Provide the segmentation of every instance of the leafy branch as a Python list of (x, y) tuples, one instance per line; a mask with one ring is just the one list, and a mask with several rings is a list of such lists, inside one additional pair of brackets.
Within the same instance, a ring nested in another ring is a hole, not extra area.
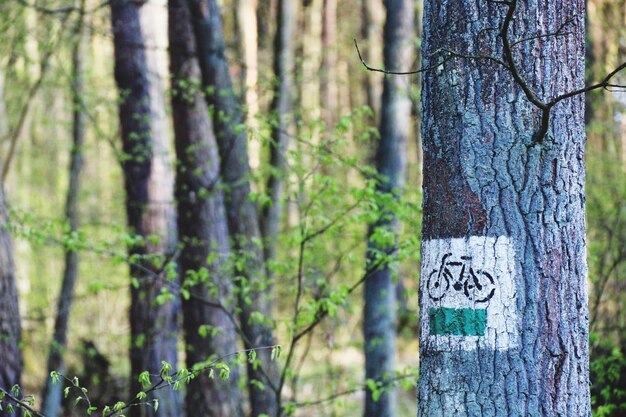
[[(118, 401), (114, 405), (103, 407), (102, 413), (103, 417), (123, 416), (122, 412), (132, 407), (143, 406), (149, 406), (158, 411), (158, 398), (148, 402), (142, 401), (151, 393), (170, 387), (176, 390), (180, 389), (182, 384), (186, 384), (202, 373), (207, 372), (212, 380), (215, 376), (215, 370), (219, 370), (218, 378), (227, 379), (230, 375), (230, 369), (224, 361), (233, 357), (239, 357), (243, 354), (247, 355), (247, 360), (256, 361), (256, 352), (260, 350), (271, 350), (271, 358), (275, 361), (280, 355), (282, 348), (279, 344), (236, 351), (219, 357), (204, 364), (196, 364), (190, 369), (183, 368), (171, 374), (172, 365), (163, 360), (158, 382), (152, 383), (150, 379), (151, 375), (146, 371), (141, 373), (138, 378), (144, 389), (128, 402)], [(87, 389), (81, 386), (77, 377), (71, 379), (53, 370), (50, 375), (54, 383), (60, 383), (61, 379), (67, 381), (68, 385), (64, 390), (65, 398), (69, 396), (71, 390), (77, 390), (78, 394), (75, 400), (75, 404), (85, 401), (87, 415), (91, 415), (99, 409), (93, 406), (89, 398)], [(19, 398), (19, 386), (14, 386), (9, 392), (0, 386), (0, 402), (5, 398), (24, 410), (27, 417), (47, 417), (33, 408), (35, 398), (31, 396), (29, 401)], [(11, 404), (6, 409), (12, 408)]]

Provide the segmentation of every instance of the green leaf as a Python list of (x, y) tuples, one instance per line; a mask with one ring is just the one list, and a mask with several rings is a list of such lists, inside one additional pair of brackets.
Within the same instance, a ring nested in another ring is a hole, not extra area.
[(52, 380), (53, 384), (55, 384), (59, 383), (60, 377), (60, 376), (59, 372), (55, 371), (51, 371), (53, 372), (50, 372), (50, 376)]
[(172, 365), (165, 361), (162, 361), (162, 366), (160, 371), (160, 375), (162, 376), (169, 375), (172, 369)]
[(126, 404), (124, 402), (120, 401), (118, 401), (113, 407), (113, 411), (115, 412), (119, 412), (124, 408)]
[(275, 360), (279, 358), (282, 351), (282, 346), (278, 345), (277, 345), (273, 347), (272, 346), (271, 355), (271, 360)]
[(145, 371), (139, 374), (138, 380), (142, 385), (143, 388), (147, 388), (151, 386), (152, 384), (150, 380), (150, 375), (148, 371)]
[(225, 380), (229, 378), (231, 372), (230, 369), (228, 365), (224, 363), (217, 363), (216, 368), (220, 370), (219, 374), (219, 378)]

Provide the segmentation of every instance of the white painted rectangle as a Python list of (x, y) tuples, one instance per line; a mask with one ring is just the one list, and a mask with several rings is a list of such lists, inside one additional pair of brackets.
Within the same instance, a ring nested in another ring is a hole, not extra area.
[[(515, 282), (515, 250), (508, 237), (492, 237), (474, 236), (469, 238), (439, 239), (424, 241), (422, 245), (422, 262), (420, 286), (421, 301), (420, 310), (421, 335), (420, 341), (427, 350), (443, 351), (464, 350), (473, 350), (479, 348), (490, 348), (496, 350), (506, 350), (519, 345), (519, 328), (516, 302), (517, 296)], [(450, 327), (445, 327), (446, 331), (441, 332), (441, 327), (435, 321), (436, 331), (443, 334), (431, 334), (429, 311), (442, 308), (449, 309), (486, 309), (487, 321), (483, 336), (451, 334)]]

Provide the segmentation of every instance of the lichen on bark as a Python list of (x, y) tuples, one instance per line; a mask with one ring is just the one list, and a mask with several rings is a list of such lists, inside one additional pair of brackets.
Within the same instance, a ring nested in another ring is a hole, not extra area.
[[(584, 211), (584, 103), (581, 95), (563, 100), (552, 109), (549, 128), (543, 142), (533, 137), (541, 126), (541, 111), (531, 103), (509, 71), (489, 60), (457, 58), (443, 62), (436, 71), (425, 72), (423, 88), (424, 212), (423, 239), (448, 241), (479, 236), (510, 239), (514, 261), (515, 306), (518, 322), (514, 329), (520, 344), (505, 350), (480, 346), (476, 349), (436, 349), (422, 340), (420, 347), (420, 375), (418, 391), (418, 416), (590, 416), (588, 364), (588, 317), (586, 278), (587, 274)], [(508, 34), (512, 42), (532, 37), (513, 46), (513, 57), (522, 76), (544, 102), (584, 86), (584, 0), (543, 2), (532, 0), (518, 3)], [(445, 49), (466, 55), (489, 55), (503, 60), (502, 40), (499, 31), (507, 11), (506, 2), (446, 0), (424, 4), (423, 67), (430, 67), (443, 57), (438, 51)], [(553, 33), (563, 25), (567, 25), (567, 36), (538, 36)], [(422, 285), (420, 306), (424, 305), (427, 296)]]

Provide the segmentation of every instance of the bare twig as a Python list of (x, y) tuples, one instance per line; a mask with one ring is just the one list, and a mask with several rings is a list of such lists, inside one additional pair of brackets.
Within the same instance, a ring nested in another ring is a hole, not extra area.
[(510, 44), (510, 47), (513, 48), (518, 45), (522, 43), (528, 42), (534, 40), (551, 37), (567, 36), (573, 33), (569, 32), (562, 32), (565, 27), (570, 24), (574, 22), (576, 15), (573, 16), (573, 17), (565, 21), (556, 31), (551, 33), (532, 36), (515, 41)]
[(452, 58), (450, 57), (445, 58), (440, 62), (431, 66), (415, 70), (409, 71), (393, 71), (372, 67), (368, 65), (362, 56), (356, 39), (353, 39), (358, 56), (363, 66), (368, 70), (374, 72), (378, 72), (386, 74), (395, 75), (412, 75), (436, 69), (445, 62)]
[[(541, 111), (541, 119), (539, 127), (534, 134), (531, 145), (542, 144), (549, 128), (551, 112), (552, 108), (561, 101), (589, 92), (600, 89), (615, 92), (626, 92), (626, 85), (610, 83), (612, 79), (620, 72), (626, 68), (625, 62), (608, 74), (600, 82), (559, 95), (548, 101), (543, 101), (524, 78), (520, 72), (513, 56), (513, 48), (522, 43), (543, 38), (551, 37), (566, 36), (572, 33), (563, 31), (565, 27), (575, 21), (575, 16), (562, 23), (556, 31), (552, 33), (528, 37), (512, 42), (509, 38), (509, 29), (512, 23), (518, 0), (485, 0), (490, 3), (507, 6), (507, 11), (502, 26), (499, 30), (499, 34), (502, 40), (504, 60), (503, 61), (493, 56), (485, 55), (475, 55), (453, 51), (445, 49), (440, 50), (448, 54), (443, 62), (453, 58), (461, 58), (475, 60), (487, 60), (503, 67), (510, 73), (516, 83), (522, 90), (524, 94), (531, 104)], [(355, 45), (361, 62), (367, 70), (394, 75), (400, 75), (415, 74), (436, 68), (442, 64), (409, 72), (395, 72), (377, 68), (373, 68), (366, 64), (361, 55), (355, 39)]]
[[(301, 408), (314, 406), (329, 402), (341, 397), (357, 393), (368, 389), (368, 385), (360, 385), (360, 386), (350, 389), (332, 394), (326, 397), (317, 400), (301, 402), (302, 403), (296, 403), (296, 407)], [(381, 381), (381, 389), (389, 386), (396, 382), (409, 378), (415, 378), (415, 374), (409, 373), (407, 374), (401, 375)]]

